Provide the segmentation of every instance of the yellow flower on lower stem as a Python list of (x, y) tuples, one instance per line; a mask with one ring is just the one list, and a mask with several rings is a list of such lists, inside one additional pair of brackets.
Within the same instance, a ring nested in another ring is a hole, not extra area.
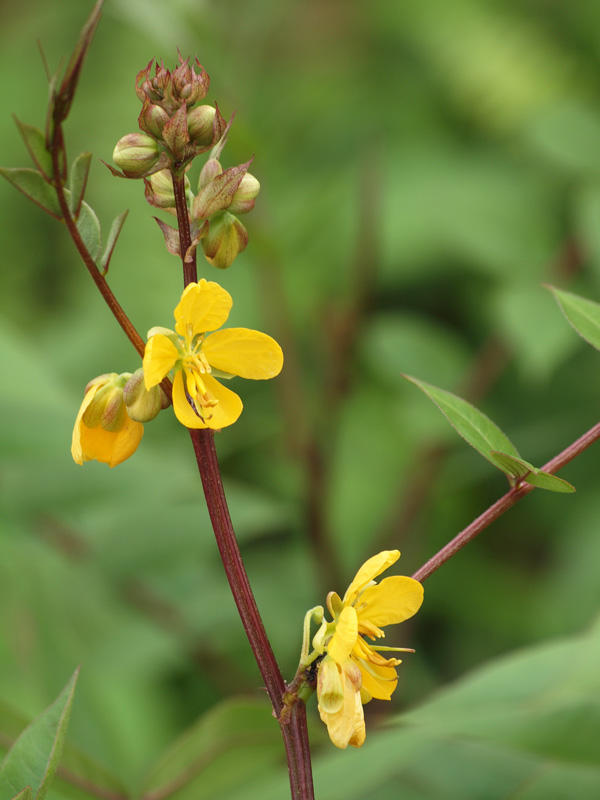
[[(373, 580), (401, 557), (398, 549), (382, 552), (367, 560), (354, 577), (342, 599), (334, 592), (329, 593), (326, 604), (334, 620), (322, 628), (325, 637), (321, 646), (325, 655), (318, 668), (317, 691), (320, 716), (327, 726), (331, 740), (338, 747), (361, 746), (365, 737), (362, 705), (373, 698), (389, 700), (397, 685), (396, 667), (401, 663), (401, 659), (384, 657), (380, 652), (391, 651), (407, 651), (406, 648), (384, 647), (368, 643), (364, 637), (374, 640), (384, 637), (383, 626), (400, 623), (412, 617), (420, 608), (423, 598), (423, 586), (417, 581), (407, 576), (390, 576), (377, 583)], [(320, 636), (320, 631), (313, 642)]]
[(149, 331), (143, 362), (145, 386), (148, 390), (165, 378), (171, 370), (175, 371), (173, 386), (173, 408), (178, 419), (185, 427), (220, 429), (234, 423), (241, 414), (243, 404), (238, 395), (221, 384), (216, 378), (227, 379), (237, 376), (252, 379), (269, 379), (280, 373), (283, 363), (283, 354), (277, 342), (266, 334), (246, 328), (232, 328), (217, 331), (228, 318), (233, 302), (229, 293), (218, 284), (201, 279), (198, 283), (190, 283), (184, 290), (175, 311), (175, 331), (165, 328), (154, 328)]
[(90, 382), (86, 388), (85, 394), (75, 422), (72, 438), (71, 453), (75, 462), (80, 465), (87, 461), (96, 460), (107, 464), (111, 467), (118, 465), (134, 453), (142, 438), (144, 429), (142, 424), (131, 419), (128, 415), (123, 396), (123, 388), (131, 376), (128, 372), (121, 375), (111, 373), (99, 377)]

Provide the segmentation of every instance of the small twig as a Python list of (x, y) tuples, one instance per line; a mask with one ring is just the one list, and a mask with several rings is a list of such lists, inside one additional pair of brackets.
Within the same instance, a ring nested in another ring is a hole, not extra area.
[[(535, 487), (522, 483), (513, 488), (486, 510), (413, 574), (413, 578), (422, 582), (427, 578), (481, 532), (522, 498), (531, 492)], [(543, 471), (554, 474), (596, 441), (600, 438), (600, 422), (589, 430), (542, 467)]]

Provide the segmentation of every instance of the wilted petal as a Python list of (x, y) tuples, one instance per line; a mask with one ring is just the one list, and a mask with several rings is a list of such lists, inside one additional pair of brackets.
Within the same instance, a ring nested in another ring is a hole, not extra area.
[(166, 336), (162, 334), (155, 334), (148, 341), (145, 348), (143, 359), (144, 382), (147, 390), (160, 383), (173, 367), (180, 357), (180, 353), (174, 343)]
[(268, 379), (276, 376), (281, 370), (283, 363), (283, 354), (280, 346), (273, 338), (264, 333), (246, 328), (229, 328), (212, 334), (204, 341), (202, 349), (210, 364), (216, 369), (248, 379)]
[(361, 746), (365, 738), (365, 728), (360, 689), (356, 688), (344, 669), (344, 700), (342, 708), (334, 713), (327, 713), (319, 705), (319, 711), (322, 721), (327, 725), (328, 733), (333, 744), (338, 748), (345, 749), (349, 744), (356, 747)]
[(366, 561), (357, 572), (346, 592), (343, 599), (344, 604), (349, 604), (353, 602), (361, 591), (378, 575), (398, 560), (400, 556), (400, 551), (396, 550), (389, 550), (380, 552)]
[(201, 279), (198, 283), (190, 283), (183, 291), (181, 299), (174, 312), (177, 333), (183, 337), (188, 335), (192, 336), (219, 328), (228, 318), (233, 302), (230, 294), (218, 284)]

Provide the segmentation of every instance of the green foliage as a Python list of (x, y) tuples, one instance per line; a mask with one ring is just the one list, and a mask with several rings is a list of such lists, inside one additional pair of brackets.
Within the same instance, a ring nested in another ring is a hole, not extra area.
[(572, 326), (579, 334), (583, 338), (595, 348), (600, 350), (600, 304), (586, 298), (550, 287), (563, 313)]
[[(566, 318), (597, 347), (589, 310), (600, 286), (598, 149), (600, 12), (593, 4), (518, 4), (514, 0), (413, 3), (297, 3), (266, 0), (246, 15), (231, 3), (148, 2), (143, 7), (116, 0), (108, 5), (82, 72), (83, 50), (54, 82), (59, 117), (70, 108), (74, 83), (79, 85), (67, 132), (69, 154), (94, 152), (70, 162), (68, 201), (80, 206), (79, 227), (109, 279), (138, 330), (169, 324), (181, 289), (181, 273), (151, 218), (140, 181), (115, 181), (103, 166), (118, 139), (138, 126), (134, 77), (153, 54), (172, 64), (177, 49), (199, 57), (212, 77), (211, 92), (228, 118), (236, 108), (225, 169), (255, 153), (252, 169), (264, 187), (247, 225), (251, 243), (230, 270), (218, 273), (200, 258), (201, 276), (221, 282), (235, 298), (230, 324), (259, 328), (282, 340), (287, 364), (278, 383), (245, 387), (241, 421), (217, 438), (231, 511), (267, 630), (287, 679), (296, 668), (304, 613), (352, 576), (361, 560), (384, 546), (403, 550), (399, 571), (410, 574), (506, 490), (501, 479), (457, 439), (440, 415), (400, 377), (405, 372), (453, 391), (436, 396), (460, 428), (509, 476), (568, 490), (562, 479), (536, 469), (597, 421), (600, 384), (596, 352), (578, 345), (541, 282), (559, 283)], [(14, 185), (60, 218), (53, 194), (38, 169), (49, 170), (42, 130), (19, 124), (36, 170), (7, 169), (24, 162), (22, 143), (9, 123), (2, 130), (2, 209), (0, 442), (2, 447), (0, 566), (0, 745), (7, 750), (78, 662), (83, 671), (63, 762), (46, 800), (81, 800), (89, 795), (64, 776), (68, 772), (115, 796), (137, 797), (142, 786), (158, 788), (190, 771), (192, 781), (172, 797), (270, 798), (288, 796), (279, 738), (221, 568), (186, 434), (167, 411), (148, 427), (136, 456), (113, 471), (96, 464), (75, 467), (68, 452), (73, 423), (87, 380), (106, 371), (136, 370), (139, 360), (102, 304), (62, 227), (14, 191)], [(597, 631), (573, 638), (597, 616), (598, 517), (597, 452), (593, 447), (564, 469), (579, 491), (571, 500), (535, 491), (426, 582), (425, 606), (395, 644), (416, 647), (399, 670), (401, 685), (391, 704), (371, 703), (363, 750), (333, 753), (310, 705), (318, 798), (543, 798), (597, 798)], [(4, 108), (43, 128), (47, 90), (34, 43), (41, 37), (51, 67), (71, 51), (84, 17), (81, 0), (33, 1), (8, 8), (3, 19)], [(336, 564), (328, 565), (308, 520), (316, 497)], [(306, 457), (306, 429), (325, 455), (321, 480), (309, 491), (315, 462)], [(470, 397), (517, 440), (529, 463), (489, 419), (462, 407), (458, 395)], [(115, 220), (102, 247), (98, 220)]]
[(538, 469), (528, 462), (521, 459), (515, 447), (501, 430), (484, 414), (472, 405), (454, 394), (418, 380), (405, 374), (406, 378), (420, 388), (436, 405), (460, 435), (485, 458), (505, 473), (512, 485), (519, 479), (539, 488), (562, 493), (575, 492), (574, 487), (565, 480)]
[(21, 788), (29, 786), (35, 794), (35, 800), (45, 800), (61, 759), (79, 670), (77, 670), (54, 703), (28, 726), (8, 752), (0, 767), (0, 792), (5, 796), (11, 796), (13, 792), (19, 792)]

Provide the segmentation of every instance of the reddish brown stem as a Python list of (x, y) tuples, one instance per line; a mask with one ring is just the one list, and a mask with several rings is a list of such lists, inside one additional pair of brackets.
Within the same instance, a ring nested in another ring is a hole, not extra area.
[[(413, 578), (422, 582), (499, 517), (526, 495), (530, 493), (536, 487), (523, 483), (513, 488), (491, 506), (455, 537), (413, 574)], [(553, 473), (558, 471), (592, 444), (600, 437), (600, 423), (598, 423), (541, 468), (546, 472)]]
[[(222, 482), (212, 429), (189, 430), (195, 454), (214, 533), (225, 571), (243, 626), (268, 693), (275, 715), (279, 720), (286, 751), (292, 800), (314, 800), (310, 752), (304, 704), (298, 700), (287, 714), (281, 715), (286, 687), (268, 638), (246, 573), (229, 512)], [(172, 173), (179, 231), (179, 240), (185, 286), (197, 280), (196, 255), (190, 252), (191, 235), (183, 174)]]
[(60, 156), (62, 152), (66, 163), (66, 154), (64, 154), (64, 144), (62, 128), (57, 125), (51, 147), (54, 186), (65, 224), (72, 239), (88, 271), (117, 321), (141, 357), (143, 357), (145, 346), (144, 342), (110, 288), (90, 254), (78, 231), (76, 223), (71, 214), (67, 202), (61, 177)]

